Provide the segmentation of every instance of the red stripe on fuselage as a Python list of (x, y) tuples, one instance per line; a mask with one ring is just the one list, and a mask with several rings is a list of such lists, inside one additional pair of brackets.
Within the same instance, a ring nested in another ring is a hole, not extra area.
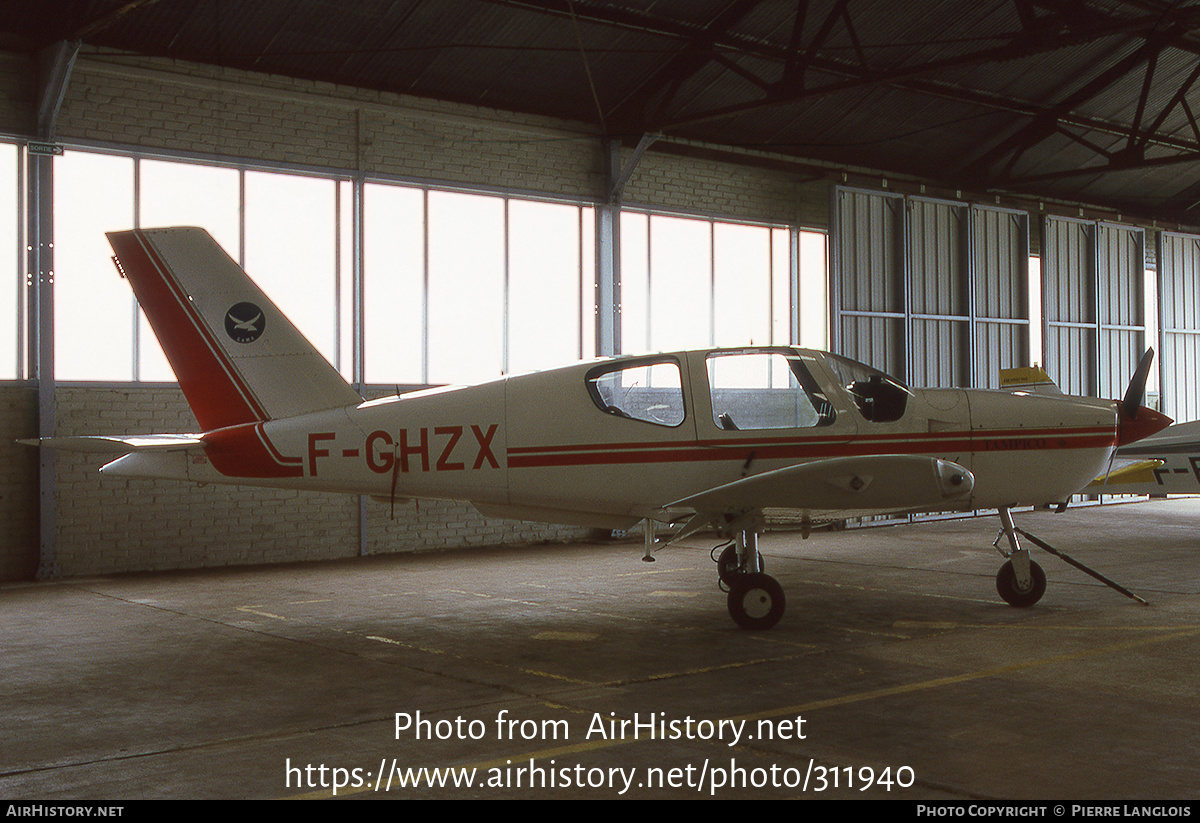
[(142, 232), (138, 230), (111, 234), (110, 239), (124, 271), (164, 350), (201, 429), (206, 431), (265, 420), (269, 417), (249, 387), (245, 384), (183, 289)]
[(932, 453), (1070, 450), (1109, 448), (1115, 444), (1115, 428), (1087, 427), (1072, 429), (1011, 429), (984, 431), (899, 434), (860, 436), (851, 440), (831, 438), (746, 438), (665, 443), (661, 442), (598, 444), (581, 444), (577, 446), (517, 447), (508, 450), (508, 467), (515, 468), (591, 465), (690, 462), (745, 459), (747, 448), (754, 450), (756, 460), (839, 457), (878, 454), (928, 454)]
[(265, 434), (262, 423), (255, 423), (204, 433), (201, 438), (204, 444), (205, 452), (212, 464), (220, 473), (229, 477), (266, 478), (303, 477), (302, 459), (283, 456)]

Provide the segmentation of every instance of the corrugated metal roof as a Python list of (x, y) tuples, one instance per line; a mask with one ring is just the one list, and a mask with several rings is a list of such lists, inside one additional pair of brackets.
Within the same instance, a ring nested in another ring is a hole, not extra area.
[(1037, 0), (1025, 4), (1008, 0), (916, 0), (903, 4), (874, 0), (814, 0), (788, 3), (753, 0), (262, 0), (252, 3), (115, 0), (42, 0), (32, 15), (25, 4), (0, 15), (0, 46), (35, 51), (61, 39), (82, 39), (91, 45), (557, 117), (582, 123), (594, 132), (632, 140), (649, 131), (719, 146), (760, 148), (781, 155), (919, 176), (956, 188), (1062, 197), (1168, 221), (1200, 225), (1193, 188), (1200, 175), (1200, 100), (1191, 86), (1200, 75), (1200, 0)]

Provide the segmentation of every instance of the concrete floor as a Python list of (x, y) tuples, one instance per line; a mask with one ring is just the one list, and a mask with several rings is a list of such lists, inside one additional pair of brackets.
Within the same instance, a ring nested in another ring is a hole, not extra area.
[[(1200, 796), (1200, 686), (1200, 498), (1019, 514), (1017, 524), (1108, 575), (1150, 601), (1141, 606), (1035, 548), (1050, 581), (1044, 601), (1025, 611), (1004, 606), (995, 595), (995, 517), (826, 533), (767, 535), (759, 548), (790, 599), (782, 624), (761, 634), (737, 630), (727, 615), (706, 537), (663, 552), (655, 565), (640, 563), (641, 543), (529, 547), (259, 568), (98, 578), (1, 586), (0, 797), (46, 800), (80, 799), (330, 797), (373, 798), (381, 772), (394, 797), (561, 797), (1005, 799), (1194, 799)], [(397, 775), (409, 768), (474, 767), (475, 788), (399, 788)], [(663, 722), (669, 739), (610, 735), (608, 720)], [(422, 724), (397, 732), (396, 713), (417, 718)]]

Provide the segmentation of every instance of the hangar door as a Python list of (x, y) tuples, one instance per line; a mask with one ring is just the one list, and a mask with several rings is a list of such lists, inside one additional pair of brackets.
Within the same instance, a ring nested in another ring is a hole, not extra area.
[(1145, 255), (1143, 230), (1132, 227), (1051, 216), (1043, 222), (1042, 287), (1045, 369), (1067, 395), (1114, 398), (1122, 396), (1147, 344), (1144, 304)]
[(1162, 399), (1162, 411), (1179, 423), (1200, 419), (1200, 382), (1196, 379), (1200, 371), (1200, 236), (1163, 232), (1159, 234), (1158, 265), (1160, 394)]
[(1000, 370), (1029, 363), (1028, 255), (1028, 216), (1024, 212), (938, 199), (837, 187), (832, 192), (830, 253), (831, 337), (834, 351), (882, 369), (916, 386), (998, 387)]

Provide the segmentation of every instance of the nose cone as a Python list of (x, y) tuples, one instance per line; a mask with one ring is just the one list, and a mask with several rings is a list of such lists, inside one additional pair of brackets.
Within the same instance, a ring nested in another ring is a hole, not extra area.
[(1150, 436), (1166, 428), (1173, 422), (1171, 418), (1147, 407), (1140, 406), (1134, 415), (1127, 414), (1122, 405), (1118, 403), (1118, 446), (1129, 444)]

